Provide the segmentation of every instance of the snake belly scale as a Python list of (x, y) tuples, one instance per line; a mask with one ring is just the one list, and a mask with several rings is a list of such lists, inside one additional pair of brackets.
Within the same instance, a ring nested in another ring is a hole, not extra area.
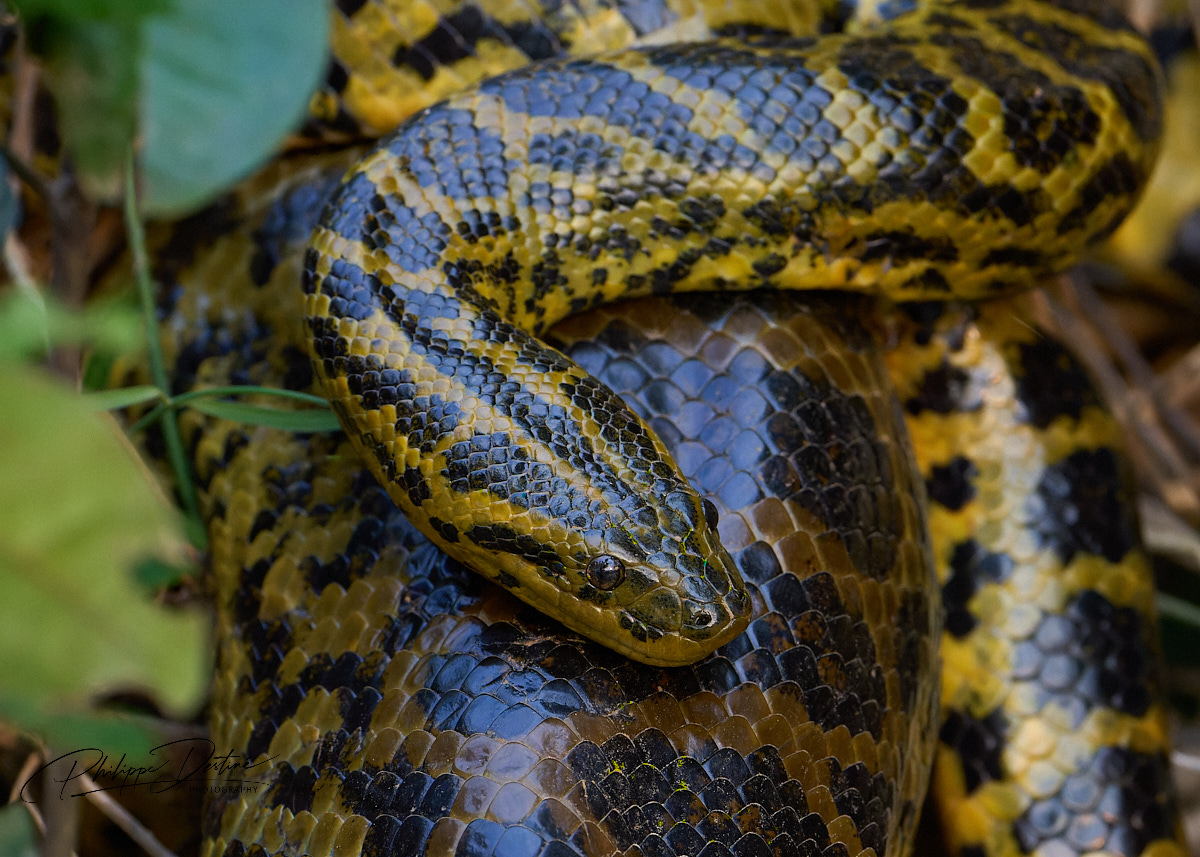
[[(662, 296), (683, 290), (850, 289), (904, 300), (999, 296), (1067, 265), (1085, 242), (1114, 228), (1152, 164), (1159, 125), (1155, 61), (1118, 15), (1100, 4), (983, 1), (927, 4), (881, 29), (816, 39), (775, 36), (772, 31), (816, 32), (821, 14), (782, 4), (571, 4), (338, 2), (330, 86), (314, 103), (337, 132), (384, 131), (418, 107), (429, 107), (374, 151), (287, 158), (211, 209), (159, 236), (165, 341), (180, 391), (233, 382), (325, 391), (346, 423), (347, 437), (306, 437), (184, 414), (210, 528), (219, 653), (210, 718), (215, 743), (255, 761), (256, 790), (214, 773), (204, 832), (206, 854), (706, 855), (900, 855), (910, 853), (933, 750), (947, 844), (960, 855), (1082, 854), (1181, 857), (1165, 758), (1165, 714), (1156, 697), (1151, 584), (1131, 519), (1115, 429), (1071, 358), (1038, 339), (1009, 302), (978, 310), (918, 304), (887, 323), (867, 298), (780, 294)], [(534, 59), (591, 48), (619, 52), (516, 70), (432, 108), (440, 95)], [(625, 50), (657, 26), (691, 38), (693, 12), (720, 41)], [(939, 599), (947, 610), (948, 670), (938, 712)], [(444, 548), (537, 607), (523, 606), (436, 548)], [(652, 292), (661, 296), (585, 312), (541, 339), (566, 314)], [(599, 642), (582, 641), (542, 615), (559, 608), (558, 619)], [(1055, 394), (1035, 382), (1050, 352)], [(306, 323), (293, 297), (304, 267)], [(921, 481), (933, 505), (930, 538)], [(996, 420), (1023, 440), (1003, 442)]]

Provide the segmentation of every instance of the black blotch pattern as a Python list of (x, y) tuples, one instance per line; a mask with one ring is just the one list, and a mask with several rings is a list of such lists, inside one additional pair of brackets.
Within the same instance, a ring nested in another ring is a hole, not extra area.
[[(1047, 54), (1072, 75), (1101, 83), (1111, 91), (1134, 132), (1142, 142), (1157, 140), (1162, 131), (1162, 115), (1159, 107), (1158, 76), (1144, 57), (1136, 53), (1095, 44), (1074, 31), (1059, 25), (1037, 20), (1023, 13), (991, 16), (991, 23), (1029, 47)], [(1089, 143), (1100, 123), (1082, 99), (1082, 94), (1067, 87), (1055, 87), (1063, 96), (1060, 103), (1063, 112), (1054, 119), (1054, 136), (1080, 132), (1079, 142)], [(1069, 146), (1068, 141), (1056, 140), (1048, 147), (1053, 151)], [(1042, 110), (1036, 99), (1029, 112), (1032, 118)], [(1118, 11), (1119, 29), (1126, 30), (1130, 27)], [(1043, 113), (1039, 118), (1044, 128), (1049, 114)]]
[(953, 711), (946, 717), (939, 734), (940, 741), (957, 753), (962, 763), (967, 795), (974, 793), (983, 784), (1003, 777), (1002, 757), (1007, 738), (1007, 723), (1002, 711), (996, 710), (980, 720), (958, 711)]
[(958, 246), (948, 238), (932, 238), (916, 236), (910, 232), (890, 231), (867, 236), (863, 239), (866, 249), (861, 255), (862, 261), (873, 261), (879, 259), (887, 259), (897, 264), (915, 260), (923, 260), (953, 262), (958, 259)]
[(954, 91), (951, 81), (921, 65), (904, 41), (896, 37), (870, 36), (849, 40), (838, 55), (838, 67), (847, 75), (850, 87), (868, 98), (888, 125), (901, 133), (908, 147), (905, 159), (878, 164), (878, 180), (865, 187), (846, 180), (834, 193), (849, 205), (871, 211), (881, 204), (915, 197), (945, 204), (969, 215), (990, 208), (1011, 209), (1005, 202), (1006, 188), (992, 188), (981, 184), (960, 160), (975, 144), (973, 136), (960, 125), (968, 110), (968, 103)]
[[(935, 43), (954, 49), (959, 64), (966, 73), (981, 80), (1002, 99), (1005, 119), (1005, 133), (1012, 142), (1012, 152), (1020, 165), (1031, 167), (1045, 175), (1057, 168), (1077, 144), (1090, 145), (1100, 129), (1100, 119), (1091, 108), (1084, 93), (1073, 86), (1055, 83), (1045, 76), (1026, 67), (1019, 76), (1011, 71), (1021, 63), (1014, 55), (989, 50), (975, 37), (958, 33), (948, 33), (934, 39)], [(1062, 56), (1054, 54), (1061, 63)]]
[(982, 261), (980, 266), (1008, 266), (1037, 269), (1046, 267), (1049, 261), (1038, 251), (1030, 249), (1017, 247), (1006, 247), (990, 250)]
[[(1079, 190), (1079, 204), (1061, 219), (1057, 228), (1061, 235), (1081, 228), (1094, 210), (1111, 198), (1129, 198), (1141, 187), (1145, 178), (1145, 168), (1135, 163), (1126, 152), (1117, 152), (1109, 161), (1097, 168), (1091, 179)], [(1121, 210), (1115, 214), (1113, 220), (1095, 235), (1095, 240), (1102, 239), (1112, 232), (1124, 217), (1125, 211)]]
[(258, 228), (251, 233), (255, 248), (250, 264), (251, 279), (258, 286), (266, 284), (279, 262), (286, 257), (295, 256), (307, 241), (325, 205), (339, 182), (332, 174), (318, 175), (318, 179), (288, 189), (272, 203)]
[[(221, 237), (237, 228), (241, 221), (236, 200), (232, 195), (227, 195), (196, 213), (177, 222), (166, 242), (154, 255), (151, 272), (154, 281), (159, 284), (160, 298), (158, 310), (160, 319), (170, 313), (174, 309), (173, 293), (180, 274), (192, 266), (199, 254), (209, 247)], [(212, 335), (218, 335), (216, 331), (212, 331)]]
[(1054, 550), (1065, 565), (1080, 551), (1101, 556), (1111, 562), (1119, 562), (1138, 542), (1138, 528), (1130, 491), (1116, 454), (1110, 448), (1079, 450), (1056, 463), (1045, 467), (1034, 494), (1027, 504), (1026, 515), (1041, 544)]
[(1116, 606), (1094, 590), (1084, 590), (1069, 600), (1061, 614), (1044, 614), (1031, 636), (1013, 646), (1012, 673), (1015, 681), (1031, 683), (1038, 708), (1052, 702), (1070, 715), (1073, 726), (1079, 726), (1088, 713), (1098, 708), (1109, 708), (1136, 717), (1145, 716), (1157, 691), (1157, 676), (1152, 655), (1152, 642), (1144, 620), (1134, 608)]
[(1033, 342), (1019, 344), (1019, 365), (1015, 373), (1017, 380), (1016, 395), (1025, 412), (1026, 418), (1037, 429), (1047, 429), (1056, 418), (1064, 416), (1077, 421), (1086, 406), (1100, 406), (1099, 398), (1085, 370), (1063, 345), (1048, 337), (1041, 337)]
[(1014, 832), (1021, 850), (1029, 854), (1050, 842), (1064, 853), (1084, 854), (1104, 851), (1122, 857), (1137, 857), (1153, 841), (1174, 836), (1175, 799), (1169, 787), (1169, 761), (1164, 755), (1139, 753), (1124, 747), (1103, 747), (1083, 762), (1054, 795), (1032, 803), (1015, 823)]
[(336, 59), (331, 59), (326, 74), (326, 86), (335, 93), (341, 94), (349, 83), (349, 75), (344, 65)]
[(477, 46), (481, 40), (487, 39), (518, 48), (530, 61), (543, 60), (562, 54), (567, 47), (547, 22), (540, 17), (503, 24), (485, 12), (478, 5), (464, 5), (455, 12), (439, 20), (436, 26), (425, 36), (415, 43), (398, 45), (391, 58), (392, 64), (397, 67), (408, 66), (425, 80), (431, 79), (439, 68), (476, 54)]
[(565, 52), (569, 45), (540, 19), (532, 21), (519, 21), (503, 26), (512, 44), (521, 50), (526, 56), (535, 61), (549, 59)]
[(942, 600), (946, 615), (945, 629), (957, 638), (963, 638), (978, 626), (978, 621), (969, 609), (969, 601), (984, 584), (1001, 582), (1009, 576), (1014, 564), (1008, 556), (988, 551), (973, 539), (956, 544), (950, 562), (951, 575), (942, 587)]
[(930, 499), (951, 511), (958, 511), (975, 497), (976, 491), (972, 481), (978, 474), (978, 470), (971, 460), (963, 456), (957, 456), (946, 464), (932, 467), (926, 481), (926, 487)]
[(904, 404), (909, 413), (915, 415), (928, 411), (940, 414), (975, 411), (983, 406), (979, 391), (969, 372), (946, 361), (925, 373), (916, 394), (908, 399)]
[(190, 389), (207, 361), (213, 358), (228, 358), (232, 365), (227, 376), (229, 384), (242, 385), (258, 383), (258, 373), (251, 371), (261, 363), (268, 349), (269, 338), (273, 332), (264, 321), (246, 314), (222, 326), (203, 325), (188, 331), (189, 337), (180, 341), (171, 375), (172, 393), (179, 394)]
[(410, 45), (400, 44), (392, 57), (392, 64), (397, 67), (407, 65), (419, 74), (425, 81), (431, 79), (438, 67), (452, 64), (475, 53), (475, 45), (479, 39), (498, 31), (498, 26), (476, 6), (467, 4), (457, 12), (439, 20), (434, 29), (416, 43)]
[[(978, 313), (968, 305), (955, 304), (942, 301), (914, 301), (897, 305), (897, 311), (903, 314), (915, 326), (909, 335), (917, 346), (929, 345), (936, 337), (945, 342), (950, 352), (961, 351), (966, 331)], [(948, 316), (953, 326), (946, 330), (941, 329), (943, 316)]]
[[(640, 846), (642, 852), (659, 855), (718, 854), (821, 854), (829, 847), (830, 837), (825, 821), (808, 807), (803, 785), (787, 777), (778, 750), (768, 745), (744, 758), (730, 749), (712, 750), (706, 759), (678, 755), (662, 733), (649, 729), (632, 739), (620, 735), (602, 744), (583, 742), (567, 757), (567, 765), (583, 784), (583, 795), (589, 809), (622, 850)], [(839, 811), (855, 820), (864, 844), (882, 854), (887, 840), (876, 819), (878, 810), (892, 800), (891, 786), (878, 775), (871, 776), (860, 763), (843, 770), (834, 759), (821, 762)]]
[(522, 558), (536, 567), (561, 572), (563, 568), (562, 563), (555, 551), (532, 536), (514, 531), (510, 526), (496, 524), (491, 526), (475, 525), (463, 532), (463, 536), (479, 546), (493, 551), (511, 554)]

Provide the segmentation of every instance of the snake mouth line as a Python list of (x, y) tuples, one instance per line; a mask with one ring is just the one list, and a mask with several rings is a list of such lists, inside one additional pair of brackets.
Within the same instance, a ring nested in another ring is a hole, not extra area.
[[(571, 596), (562, 587), (562, 576), (543, 568), (536, 576), (515, 567), (516, 557), (507, 571), (498, 572), (493, 579), (535, 609), (596, 643), (640, 662), (657, 666), (678, 667), (695, 663), (743, 632), (751, 619), (751, 599), (739, 576), (730, 590), (717, 602), (699, 605), (690, 610), (692, 618), (703, 617), (710, 621), (691, 624), (687, 621), (655, 622), (652, 599), (648, 610), (639, 615), (634, 608), (621, 607), (606, 597), (602, 600), (583, 594), (570, 600), (570, 609), (564, 610), (560, 603)], [(678, 607), (678, 599), (672, 595), (668, 601)], [(595, 589), (584, 579), (583, 590)], [(596, 590), (595, 595), (610, 596), (605, 592)]]

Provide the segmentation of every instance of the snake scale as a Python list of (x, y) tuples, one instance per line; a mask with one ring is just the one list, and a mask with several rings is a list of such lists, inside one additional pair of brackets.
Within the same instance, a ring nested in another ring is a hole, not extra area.
[(1017, 290), (1069, 265), (1086, 242), (1115, 228), (1152, 166), (1159, 131), (1158, 74), (1153, 57), (1116, 11), (1090, 0), (978, 0), (861, 6), (842, 35), (818, 35), (848, 11), (777, 4), (340, 1), (334, 13), (334, 66), (313, 110), (319, 133), (361, 139), (422, 110), (376, 148), (287, 156), (210, 209), (158, 232), (155, 276), (163, 287), (162, 328), (178, 391), (231, 382), (324, 391), (347, 435), (298, 435), (186, 414), (184, 420), (209, 522), (219, 650), (210, 717), (214, 743), (256, 762), (248, 771), (214, 772), (204, 831), (206, 854), (757, 855), (907, 855), (931, 772), (947, 848), (963, 856), (1100, 854), (1182, 857), (1155, 662), (1153, 594), (1116, 427), (1070, 354), (1030, 326)]

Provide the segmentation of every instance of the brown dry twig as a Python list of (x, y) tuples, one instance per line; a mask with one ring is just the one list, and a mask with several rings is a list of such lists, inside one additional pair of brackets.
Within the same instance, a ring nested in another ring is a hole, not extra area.
[(161, 844), (151, 831), (143, 825), (121, 805), (98, 787), (89, 775), (81, 774), (80, 780), (88, 800), (110, 819), (148, 854), (152, 857), (177, 857), (174, 853)]

